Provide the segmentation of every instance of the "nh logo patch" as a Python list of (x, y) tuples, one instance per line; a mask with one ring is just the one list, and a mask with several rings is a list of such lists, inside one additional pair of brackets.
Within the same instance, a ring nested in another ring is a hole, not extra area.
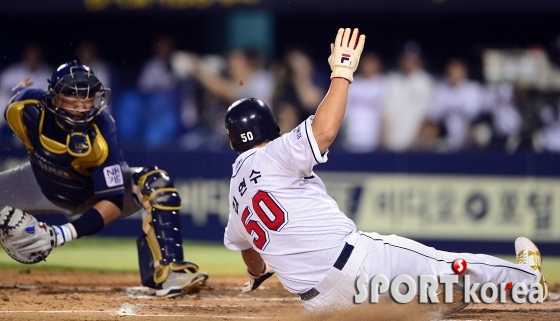
[(119, 186), (123, 184), (123, 178), (121, 169), (120, 165), (116, 164), (118, 165), (114, 165), (106, 167), (103, 170), (104, 175), (107, 187), (110, 187)]
[(350, 58), (350, 54), (342, 54), (341, 61), (341, 63), (345, 63), (344, 62), (349, 60)]

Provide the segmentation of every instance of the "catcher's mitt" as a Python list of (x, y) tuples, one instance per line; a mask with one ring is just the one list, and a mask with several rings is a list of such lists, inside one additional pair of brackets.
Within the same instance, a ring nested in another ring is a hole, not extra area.
[(14, 208), (10, 206), (5, 206), (0, 212), (0, 243), (10, 257), (19, 262), (27, 264), (32, 264), (44, 260), (50, 253), (53, 247), (56, 246), (56, 235), (53, 227), (47, 224), (39, 222), (31, 215), (19, 209)]

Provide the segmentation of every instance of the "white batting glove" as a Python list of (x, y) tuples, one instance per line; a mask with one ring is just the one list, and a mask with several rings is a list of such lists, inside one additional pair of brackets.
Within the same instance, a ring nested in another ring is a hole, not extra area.
[(328, 61), (332, 71), (331, 75), (331, 79), (339, 77), (349, 80), (351, 84), (353, 81), (353, 74), (357, 69), (361, 53), (362, 53), (365, 41), (365, 35), (360, 35), (358, 38), (359, 31), (356, 27), (352, 33), (350, 28), (345, 29), (341, 28), (338, 31), (334, 44), (331, 44), (331, 54), (328, 59)]
[(242, 293), (246, 293), (254, 290), (260, 286), (264, 281), (270, 277), (275, 273), (269, 265), (265, 263), (265, 268), (263, 272), (261, 274), (257, 276), (253, 275), (248, 271), (247, 272), (250, 279), (249, 281), (245, 283), (243, 290), (242, 288)]

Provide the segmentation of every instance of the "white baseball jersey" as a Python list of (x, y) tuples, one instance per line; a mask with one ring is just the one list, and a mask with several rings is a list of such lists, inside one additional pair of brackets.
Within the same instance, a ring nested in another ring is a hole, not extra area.
[(265, 262), (273, 268), (282, 284), (292, 293), (300, 293), (308, 290), (321, 281), (335, 262), (341, 251), (346, 237), (357, 228), (355, 224), (340, 211), (335, 201), (329, 196), (322, 181), (312, 170), (315, 164), (327, 162), (327, 152), (322, 156), (313, 135), (311, 124), (313, 120), (312, 115), (292, 131), (260, 148), (255, 148), (241, 154), (234, 162), (229, 194), (230, 208), (228, 224), (225, 230), (224, 243), (227, 248), (233, 250), (245, 250), (252, 247), (261, 255)]

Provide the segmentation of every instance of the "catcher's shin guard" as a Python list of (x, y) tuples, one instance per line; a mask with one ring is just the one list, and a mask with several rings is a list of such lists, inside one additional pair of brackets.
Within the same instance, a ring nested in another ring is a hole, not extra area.
[[(193, 263), (183, 261), (183, 255), (181, 225), (179, 213), (181, 201), (177, 191), (166, 172), (155, 167), (138, 169), (132, 176), (135, 183), (135, 193), (147, 211), (148, 215), (143, 221), (143, 228), (145, 235), (140, 236), (137, 242), (142, 285), (160, 290), (172, 271), (182, 273), (189, 272), (194, 274), (198, 272), (198, 266)], [(204, 280), (208, 276), (203, 274)]]

